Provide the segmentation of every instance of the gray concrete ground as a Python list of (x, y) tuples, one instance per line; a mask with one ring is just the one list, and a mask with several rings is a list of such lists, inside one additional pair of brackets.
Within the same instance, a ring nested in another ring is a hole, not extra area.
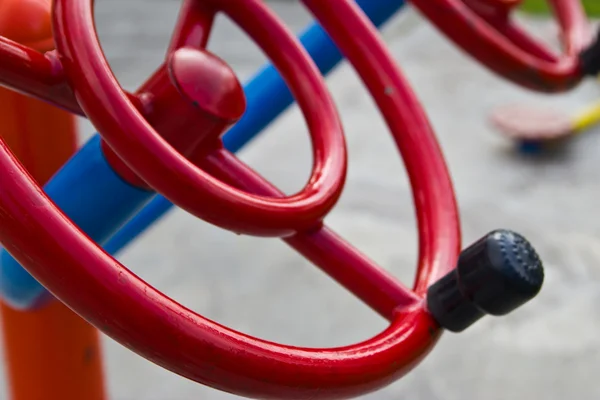
[[(431, 27), (412, 13), (386, 26), (384, 37), (426, 108), (438, 134), (452, 172), (461, 209), (465, 244), (492, 229), (505, 226), (523, 233), (537, 246), (546, 264), (547, 278), (543, 292), (532, 304), (505, 318), (487, 318), (461, 335), (446, 334), (431, 355), (406, 378), (364, 399), (461, 400), (548, 399), (598, 399), (600, 394), (595, 371), (600, 365), (600, 320), (596, 311), (600, 296), (600, 223), (597, 218), (599, 130), (582, 137), (562, 152), (536, 161), (514, 156), (506, 142), (486, 126), (485, 116), (492, 107), (514, 101), (533, 101), (574, 111), (600, 94), (592, 83), (559, 98), (530, 94), (491, 75), (452, 46)], [(290, 344), (312, 346), (346, 345), (369, 337), (385, 327), (384, 321), (278, 241), (234, 236), (175, 210), (122, 254), (121, 260), (139, 275), (175, 299), (210, 318), (253, 335)], [(416, 256), (416, 238), (410, 192), (405, 173), (380, 116), (352, 70), (346, 64), (327, 80), (344, 121), (350, 153), (350, 170), (344, 197), (327, 221), (345, 237), (406, 282), (412, 281)], [(134, 89), (159, 64), (177, 13), (179, 0), (104, 0), (97, 3), (98, 30), (110, 62), (125, 88)], [(110, 398), (117, 400), (231, 399), (235, 397), (189, 382), (146, 361), (107, 338), (104, 342)], [(309, 173), (310, 157), (308, 138), (299, 112), (294, 107), (240, 154), (243, 159), (285, 190), (299, 189)], [(232, 64), (242, 78), (248, 78), (265, 59), (227, 20), (219, 20), (210, 47)], [(311, 19), (296, 2), (275, 2), (271, 6), (297, 32)], [(555, 29), (549, 22), (526, 20), (527, 26), (551, 42), (555, 37)], [(81, 124), (86, 138), (93, 129), (86, 120)]]

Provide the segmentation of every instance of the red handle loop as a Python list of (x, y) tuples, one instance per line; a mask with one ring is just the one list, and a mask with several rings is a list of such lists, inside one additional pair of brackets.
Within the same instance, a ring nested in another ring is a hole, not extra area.
[(533, 90), (544, 92), (559, 92), (571, 89), (585, 77), (579, 55), (591, 41), (593, 36), (581, 3), (577, 0), (549, 0), (560, 26), (565, 54), (560, 58), (513, 24), (510, 18), (510, 12), (521, 0), (413, 0), (413, 4), (439, 29), (456, 44), (491, 70), (514, 83)]
[[(145, 283), (95, 244), (60, 212), (2, 143), (0, 152), (0, 242), (28, 271), (58, 298), (104, 333), (148, 359), (174, 372), (206, 385), (240, 395), (265, 399), (346, 398), (366, 393), (386, 385), (409, 371), (426, 355), (440, 335), (440, 328), (425, 309), (423, 298), (427, 287), (455, 266), (460, 248), (460, 236), (456, 205), (451, 181), (435, 137), (418, 101), (392, 60), (376, 30), (353, 1), (303, 0), (340, 47), (365, 82), (386, 120), (404, 160), (412, 186), (419, 230), (419, 264), (413, 293), (327, 228), (297, 234), (284, 240), (391, 322), (390, 328), (363, 343), (332, 349), (312, 349), (286, 346), (260, 340), (231, 330), (190, 311)], [(282, 193), (225, 151), (214, 151), (205, 158), (206, 168), (235, 186), (263, 196), (282, 197)], [(96, 92), (113, 94), (120, 105), (130, 107), (111, 76), (109, 89), (98, 86), (105, 82), (108, 68), (97, 59), (83, 60), (100, 78), (88, 81), (72, 71), (81, 71), (71, 53), (64, 59), (74, 79), (78, 96), (89, 100)], [(64, 42), (67, 35), (82, 31), (64, 28), (83, 27), (91, 21), (91, 7), (86, 1), (55, 0), (55, 12), (57, 40)], [(263, 3), (257, 0), (223, 2), (231, 17), (255, 34), (271, 23)], [(134, 114), (127, 124), (143, 126), (143, 120)], [(100, 55), (94, 46), (77, 56)], [(94, 110), (97, 120), (110, 111)], [(309, 80), (306, 87), (321, 90), (320, 86)], [(96, 95), (103, 105), (110, 95)], [(119, 116), (119, 108), (109, 107), (111, 112)], [(73, 50), (68, 43), (62, 43), (62, 48)], [(322, 107), (331, 104), (321, 98)], [(289, 39), (296, 49), (297, 40)], [(286, 55), (295, 60), (294, 52)], [(118, 132), (136, 133), (124, 129)]]
[[(257, 0), (204, 1), (204, 5), (220, 9), (241, 26), (261, 47), (285, 77), (305, 116), (313, 144), (314, 163), (311, 177), (303, 190), (295, 195), (278, 199), (247, 193), (220, 181), (188, 161), (161, 137), (134, 106), (120, 87), (105, 60), (94, 29), (91, 0), (77, 0), (66, 5), (57, 2), (55, 14), (56, 45), (69, 81), (82, 108), (107, 143), (124, 162), (148, 184), (175, 204), (196, 216), (220, 227), (240, 233), (269, 236), (284, 236), (315, 227), (336, 203), (342, 191), (346, 173), (346, 148), (342, 128), (334, 105), (327, 91), (325, 82), (307, 53), (295, 41), (292, 34)], [(170, 55), (172, 72), (187, 76), (194, 71), (186, 71), (186, 59), (194, 55), (186, 42), (186, 47), (176, 50)], [(206, 17), (196, 21), (200, 28), (188, 34), (203, 37), (194, 32), (206, 32)], [(193, 85), (180, 89), (184, 92), (197, 90)], [(190, 15), (195, 19), (199, 12), (181, 16), (189, 21)]]

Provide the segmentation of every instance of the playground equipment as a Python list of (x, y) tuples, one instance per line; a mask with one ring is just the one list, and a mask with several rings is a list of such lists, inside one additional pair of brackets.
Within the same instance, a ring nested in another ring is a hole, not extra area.
[[(410, 371), (436, 343), (443, 329), (460, 332), (485, 315), (505, 315), (537, 295), (543, 282), (543, 266), (531, 245), (522, 236), (507, 230), (493, 231), (461, 253), (459, 222), (451, 181), (440, 150), (423, 110), (375, 30), (404, 4), (396, 0), (332, 1), (302, 0), (318, 22), (296, 40), (261, 0), (185, 0), (164, 62), (136, 93), (123, 92), (103, 57), (94, 28), (92, 0), (54, 0), (52, 20), (56, 50), (43, 53), (5, 38), (0, 38), (0, 84), (90, 119), (100, 133), (87, 142), (41, 189), (4, 143), (0, 148), (0, 242), (4, 246), (0, 266), (0, 292), (13, 309), (40, 310), (56, 298), (107, 335), (151, 361), (196, 382), (239, 395), (264, 399), (347, 398), (379, 389)], [(160, 215), (170, 202), (215, 225), (238, 233), (280, 238), (390, 321), (390, 327), (375, 337), (355, 345), (330, 349), (297, 348), (263, 341), (223, 327), (177, 304), (131, 273), (111, 256)], [(346, 151), (340, 120), (320, 73), (332, 71), (343, 53), (354, 67), (380, 108), (401, 153), (412, 185), (419, 230), (419, 261), (413, 290), (404, 286), (322, 224), (342, 192), (346, 169)], [(553, 1), (566, 42), (566, 57), (556, 57), (509, 22), (509, 12), (519, 1), (505, 0), (413, 0), (413, 4), (448, 37), (483, 64), (517, 84), (537, 91), (558, 92), (573, 88), (592, 68), (580, 54), (592, 42), (583, 11), (577, 2)], [(304, 114), (313, 146), (314, 164), (311, 178), (302, 192), (286, 197), (232, 154), (292, 103), (294, 97)], [(228, 66), (206, 48), (215, 13), (224, 13), (248, 33), (272, 61), (244, 89)], [(79, 398), (98, 398), (104, 394), (79, 393)]]
[(583, 133), (600, 124), (600, 100), (572, 116), (562, 110), (527, 107), (523, 105), (512, 105), (499, 108), (494, 111), (490, 118), (493, 125), (503, 134), (518, 143), (521, 151), (528, 153), (537, 153), (553, 146), (559, 146), (562, 142), (579, 134)]
[[(578, 134), (583, 133), (600, 123), (600, 101), (591, 104), (573, 115), (560, 110), (516, 104), (497, 108), (490, 114), (490, 123), (501, 133), (516, 143), (522, 153), (537, 154), (544, 150), (556, 147)], [(583, 52), (580, 57), (589, 76), (600, 76), (600, 35), (596, 41)]]

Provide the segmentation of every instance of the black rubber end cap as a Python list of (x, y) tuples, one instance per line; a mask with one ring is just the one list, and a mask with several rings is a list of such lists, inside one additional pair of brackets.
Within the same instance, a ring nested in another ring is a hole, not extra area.
[(590, 76), (594, 77), (600, 74), (600, 29), (595, 40), (589, 47), (580, 54), (580, 59), (582, 67), (584, 74)]
[(495, 315), (505, 315), (524, 304), (536, 296), (541, 289), (544, 278), (543, 266), (537, 253), (528, 241), (517, 233), (506, 230), (497, 230), (490, 233), (463, 251), (460, 256), (457, 267), (429, 288), (427, 296), (428, 309), (440, 325), (446, 329), (455, 332), (464, 330), (486, 314)]

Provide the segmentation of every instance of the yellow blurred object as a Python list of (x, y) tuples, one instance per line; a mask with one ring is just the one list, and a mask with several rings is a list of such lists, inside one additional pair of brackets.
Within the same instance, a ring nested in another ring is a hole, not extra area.
[(600, 123), (600, 100), (594, 104), (588, 107), (581, 112), (574, 116), (572, 120), (573, 128), (572, 127), (573, 133), (578, 133), (590, 128), (596, 124)]

